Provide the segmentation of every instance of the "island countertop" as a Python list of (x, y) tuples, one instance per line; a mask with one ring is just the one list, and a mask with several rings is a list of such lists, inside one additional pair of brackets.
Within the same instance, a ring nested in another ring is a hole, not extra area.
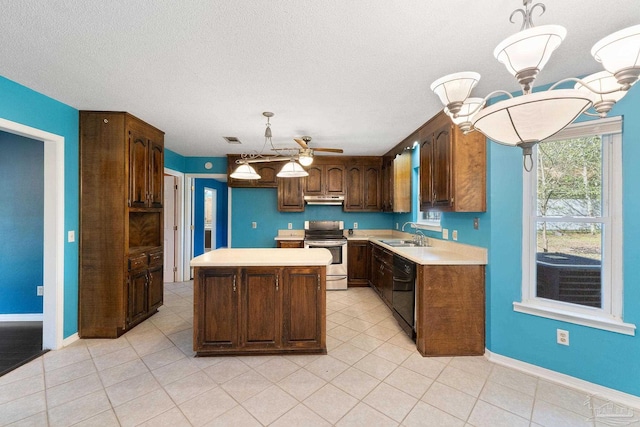
[(220, 248), (206, 253), (192, 259), (190, 265), (193, 267), (256, 266), (328, 266), (332, 261), (332, 257), (331, 253), (328, 249), (316, 248), (311, 249), (293, 248)]

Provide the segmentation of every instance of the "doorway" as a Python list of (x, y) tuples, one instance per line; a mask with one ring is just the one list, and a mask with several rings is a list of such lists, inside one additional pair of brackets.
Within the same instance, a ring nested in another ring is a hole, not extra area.
[[(38, 141), (43, 143), (44, 158), (43, 167), (43, 210), (42, 247), (43, 251), (42, 264), (42, 314), (40, 315), (42, 322), (42, 349), (57, 349), (63, 347), (64, 246), (65, 242), (64, 213), (64, 137), (4, 119), (0, 119), (0, 131)], [(13, 317), (14, 321), (25, 321), (24, 314), (23, 317)], [(70, 241), (75, 241), (74, 234), (70, 232)], [(31, 316), (26, 316), (26, 320), (32, 320)]]
[(214, 188), (204, 187), (204, 234), (205, 232), (204, 241), (204, 251), (207, 252), (217, 247), (216, 242), (216, 204), (217, 192)]

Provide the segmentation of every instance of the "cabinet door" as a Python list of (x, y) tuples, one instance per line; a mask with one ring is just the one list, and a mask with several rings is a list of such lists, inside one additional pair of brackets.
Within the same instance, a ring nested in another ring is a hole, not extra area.
[(322, 195), (324, 190), (323, 173), (323, 169), (322, 165), (312, 165), (307, 168), (306, 169), (309, 175), (306, 178), (304, 193), (306, 195)]
[(330, 195), (345, 195), (345, 169), (344, 165), (325, 165), (325, 194)]
[(322, 270), (318, 268), (304, 267), (297, 268), (291, 267), (284, 270), (282, 291), (283, 305), (283, 345), (287, 348), (295, 349), (304, 348), (320, 348), (322, 344), (322, 336), (325, 290), (323, 283)]
[(363, 176), (362, 165), (355, 164), (348, 167), (346, 173), (347, 189), (344, 204), (344, 211), (357, 211), (362, 210), (364, 204), (363, 199)]
[(433, 191), (434, 197), (432, 202), (434, 206), (449, 207), (451, 204), (452, 193), (451, 195), (451, 139), (452, 141), (451, 128), (452, 125), (448, 123), (437, 130), (434, 135), (433, 140), (433, 158), (432, 169)]
[(143, 134), (136, 130), (130, 128), (129, 133), (129, 207), (144, 207), (147, 205), (148, 193), (148, 175), (149, 171), (148, 164), (148, 147), (149, 143)]
[(433, 140), (431, 135), (426, 140), (421, 143), (420, 148), (420, 211), (426, 211), (432, 207), (433, 198), (433, 188), (432, 184), (433, 180)]
[(245, 348), (263, 349), (273, 349), (279, 347), (281, 343), (281, 301), (280, 276), (279, 269), (266, 267), (243, 268), (242, 277), (240, 316), (241, 346)]
[(347, 264), (348, 268), (348, 282), (349, 286), (367, 286), (369, 279), (369, 275), (368, 248), (369, 243), (366, 241), (350, 241), (347, 248), (348, 254), (348, 260)]
[(200, 268), (194, 282), (194, 300), (197, 305), (194, 321), (193, 333), (194, 351), (225, 348), (234, 349), (240, 347), (239, 334), (238, 312), (239, 304), (239, 290), (240, 282), (237, 269), (227, 268)]
[(149, 206), (155, 208), (161, 208), (163, 204), (164, 165), (163, 160), (163, 146), (157, 142), (151, 141), (149, 143)]
[(127, 312), (127, 324), (131, 325), (136, 323), (143, 318), (144, 318), (147, 313), (148, 303), (148, 282), (147, 269), (142, 270), (131, 271), (128, 276), (127, 284), (128, 286), (127, 293), (128, 297)]
[(303, 184), (303, 178), (278, 178), (278, 210), (282, 212), (300, 212), (304, 211)]
[(263, 187), (272, 188), (277, 186), (277, 174), (279, 171), (278, 167), (281, 168), (282, 164), (278, 164), (266, 163), (257, 163), (252, 165), (261, 177), (260, 179), (255, 182), (255, 187)]
[(162, 264), (149, 269), (148, 274), (149, 279), (148, 288), (148, 311), (152, 312), (156, 310), (162, 305), (163, 301), (163, 266)]
[(363, 210), (372, 211), (380, 211), (382, 203), (381, 200), (381, 189), (380, 185), (381, 177), (381, 170), (380, 165), (376, 163), (376, 164), (365, 164), (363, 173), (364, 177), (363, 186)]
[(394, 211), (393, 201), (394, 199), (394, 161), (393, 157), (384, 157), (383, 160), (381, 176), (382, 206), (382, 210), (385, 212), (390, 212)]

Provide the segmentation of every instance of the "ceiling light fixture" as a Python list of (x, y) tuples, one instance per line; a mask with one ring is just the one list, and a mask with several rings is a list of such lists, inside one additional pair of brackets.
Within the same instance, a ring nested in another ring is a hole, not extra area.
[(262, 115), (267, 118), (266, 128), (264, 134), (265, 140), (261, 152), (257, 153), (242, 154), (240, 159), (236, 160), (238, 167), (229, 176), (234, 179), (251, 180), (260, 179), (261, 177), (250, 164), (255, 163), (279, 161), (289, 161), (276, 176), (284, 178), (308, 176), (308, 173), (295, 161), (300, 157), (300, 162), (306, 165), (310, 165), (313, 160), (312, 153), (306, 156), (264, 156), (263, 153), (268, 143), (273, 151), (275, 149), (272, 142), (272, 134), (270, 122), (270, 118), (275, 114), (271, 112), (263, 112)]
[[(555, 134), (570, 124), (582, 114), (605, 117), (615, 103), (621, 99), (640, 76), (640, 25), (630, 27), (607, 36), (594, 45), (591, 52), (596, 61), (601, 62), (606, 71), (587, 76), (583, 79), (571, 78), (562, 80), (551, 86), (549, 90), (532, 93), (533, 83), (555, 49), (559, 46), (566, 36), (566, 28), (556, 25), (533, 26), (532, 11), (539, 7), (542, 15), (546, 9), (543, 3), (531, 4), (533, 0), (522, 0), (524, 7), (513, 12), (510, 17), (511, 23), (515, 14), (522, 13), (523, 23), (520, 31), (501, 42), (494, 51), (494, 55), (518, 81), (522, 88), (522, 96), (515, 97), (504, 90), (493, 91), (484, 98), (469, 98), (481, 75), (474, 72), (464, 72), (447, 75), (433, 82), (431, 88), (445, 106), (445, 113), (466, 133), (476, 129), (495, 142), (523, 148), (523, 163), (525, 170), (530, 171), (533, 163), (531, 157), (533, 145)], [(500, 93), (510, 98), (485, 107), (487, 99)], [(573, 89), (556, 89), (559, 85), (568, 82), (576, 82)], [(592, 107), (595, 113), (587, 111)]]
[(309, 175), (302, 167), (299, 163), (297, 163), (293, 158), (283, 166), (281, 170), (277, 175), (277, 177), (284, 178), (290, 178), (305, 177)]

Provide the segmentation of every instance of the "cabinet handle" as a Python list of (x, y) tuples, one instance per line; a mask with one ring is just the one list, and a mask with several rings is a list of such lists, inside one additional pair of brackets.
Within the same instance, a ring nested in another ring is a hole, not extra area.
[(275, 278), (275, 290), (278, 291), (279, 289), (279, 279), (277, 275)]
[(319, 273), (317, 276), (317, 290), (320, 291), (321, 289), (321, 277)]
[(234, 273), (233, 280), (233, 291), (235, 294), (236, 290), (236, 276)]
[(147, 273), (147, 280), (148, 286), (151, 286), (153, 281), (153, 276), (151, 274)]

